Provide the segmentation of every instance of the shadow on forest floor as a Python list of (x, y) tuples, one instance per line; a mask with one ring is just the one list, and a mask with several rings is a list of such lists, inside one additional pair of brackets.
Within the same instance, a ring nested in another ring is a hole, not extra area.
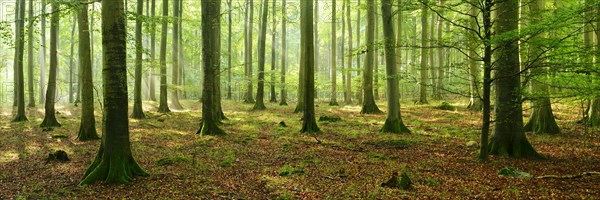
[[(10, 108), (4, 107), (0, 112), (0, 198), (90, 198), (177, 199), (200, 198), (288, 199), (292, 198), (309, 199), (346, 199), (363, 198), (386, 199), (411, 198), (500, 198), (592, 198), (600, 196), (600, 180), (596, 177), (585, 177), (577, 179), (514, 179), (497, 176), (498, 170), (510, 166), (537, 176), (553, 174), (559, 175), (576, 174), (586, 171), (600, 171), (600, 134), (590, 131), (586, 132), (577, 123), (577, 105), (562, 104), (555, 107), (558, 122), (562, 129), (561, 135), (553, 136), (527, 134), (530, 141), (548, 160), (509, 159), (491, 156), (489, 163), (476, 162), (479, 147), (465, 145), (470, 141), (479, 141), (480, 114), (467, 111), (464, 105), (454, 104), (459, 109), (452, 111), (435, 109), (436, 103), (422, 106), (403, 105), (402, 114), (405, 123), (413, 133), (405, 135), (385, 134), (378, 133), (385, 119), (385, 115), (361, 115), (359, 105), (332, 107), (322, 103), (317, 104), (317, 115), (340, 115), (341, 122), (318, 122), (323, 134), (315, 136), (299, 134), (301, 114), (292, 112), (295, 105), (283, 106), (268, 103), (266, 111), (250, 111), (252, 105), (224, 100), (224, 111), (229, 120), (222, 126), (228, 134), (221, 137), (195, 135), (200, 119), (199, 102), (183, 101), (187, 110), (173, 112), (165, 115), (155, 112), (157, 105), (153, 102), (144, 102), (147, 118), (140, 120), (130, 119), (130, 133), (134, 157), (151, 176), (146, 178), (137, 178), (132, 185), (116, 185), (96, 184), (84, 187), (77, 186), (98, 148), (99, 141), (81, 142), (76, 140), (79, 121), (79, 107), (58, 106), (58, 120), (64, 125), (51, 132), (43, 132), (39, 125), (43, 117), (43, 107), (28, 109), (29, 123), (10, 123)], [(412, 189), (404, 190), (379, 187), (392, 173), (409, 168), (414, 185)], [(72, 161), (65, 163), (44, 163), (48, 153), (61, 149), (67, 152)], [(97, 106), (97, 129), (101, 132), (101, 116)], [(52, 138), (52, 134), (64, 134), (68, 138)], [(282, 120), (287, 126), (279, 126)]]

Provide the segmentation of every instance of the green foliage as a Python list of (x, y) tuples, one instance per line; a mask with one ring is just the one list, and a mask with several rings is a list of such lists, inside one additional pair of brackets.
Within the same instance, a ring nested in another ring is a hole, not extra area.
[(318, 121), (323, 122), (334, 122), (341, 121), (341, 117), (338, 115), (324, 115), (320, 116)]
[(454, 106), (447, 102), (443, 102), (439, 105), (435, 107), (438, 109), (443, 110), (456, 110), (456, 108)]
[(60, 134), (56, 133), (58, 134), (52, 134), (51, 137), (54, 138), (68, 138), (68, 135), (64, 134)]
[(172, 157), (165, 157), (160, 159), (156, 161), (158, 165), (163, 166), (172, 165), (180, 163), (186, 163), (190, 162), (190, 159), (188, 157), (182, 156), (174, 156)]
[(532, 175), (526, 172), (524, 172), (512, 167), (505, 167), (500, 170), (498, 174), (499, 174), (500, 177), (505, 177), (522, 178), (532, 178)]
[(303, 169), (299, 167), (294, 167), (290, 165), (286, 164), (287, 165), (282, 166), (279, 171), (279, 176), (286, 177), (291, 176), (295, 174), (297, 175), (301, 175), (305, 173), (304, 169)]

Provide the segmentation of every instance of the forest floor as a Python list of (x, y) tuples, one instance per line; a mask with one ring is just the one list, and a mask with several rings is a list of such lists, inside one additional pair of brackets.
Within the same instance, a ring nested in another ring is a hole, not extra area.
[[(514, 199), (521, 198), (544, 199), (600, 199), (600, 176), (587, 176), (571, 179), (506, 178), (498, 176), (499, 169), (513, 167), (536, 176), (547, 175), (572, 175), (590, 171), (600, 171), (600, 132), (586, 129), (576, 122), (580, 115), (580, 107), (574, 103), (561, 103), (554, 106), (555, 114), (562, 131), (558, 136), (527, 134), (534, 147), (549, 159), (543, 160), (513, 159), (491, 156), (488, 163), (477, 162), (478, 146), (467, 146), (468, 141), (479, 141), (480, 113), (468, 112), (460, 102), (453, 102), (457, 110), (441, 110), (436, 108), (440, 101), (427, 105), (403, 105), (402, 118), (413, 134), (379, 134), (386, 115), (359, 115), (360, 105), (329, 107), (325, 101), (318, 103), (317, 116), (335, 114), (341, 116), (341, 122), (318, 122), (323, 134), (315, 136), (299, 134), (301, 114), (293, 113), (294, 104), (283, 106), (267, 103), (267, 111), (250, 111), (252, 105), (224, 100), (224, 111), (229, 120), (222, 126), (228, 134), (220, 137), (196, 135), (200, 119), (200, 104), (196, 101), (182, 101), (187, 110), (163, 115), (156, 112), (156, 102), (144, 102), (147, 119), (130, 121), (130, 131), (134, 158), (151, 176), (136, 178), (132, 185), (117, 185), (100, 183), (82, 187), (78, 186), (86, 168), (94, 157), (101, 141), (81, 142), (76, 140), (79, 121), (79, 106), (58, 106), (58, 119), (64, 126), (45, 133), (39, 126), (43, 117), (43, 105), (28, 110), (29, 123), (11, 123), (11, 107), (2, 107), (0, 115), (0, 199), (24, 198), (77, 199), (111, 198), (115, 199), (375, 199), (433, 198), (438, 199), (472, 198), (493, 199), (499, 198)], [(388, 180), (393, 172), (406, 171), (412, 179), (413, 187), (405, 190), (379, 186)], [(71, 162), (46, 162), (48, 154), (57, 150), (67, 151)], [(100, 134), (101, 126), (100, 107), (97, 105), (97, 127)], [(52, 134), (65, 134), (67, 138), (52, 138)], [(280, 121), (286, 122), (287, 127), (279, 126)], [(381, 109), (385, 111), (385, 104), (379, 104)]]

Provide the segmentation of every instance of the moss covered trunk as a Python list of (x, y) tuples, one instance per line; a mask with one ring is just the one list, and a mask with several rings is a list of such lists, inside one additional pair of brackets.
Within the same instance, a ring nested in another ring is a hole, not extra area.
[(88, 18), (88, 8), (86, 0), (81, 0), (80, 9), (78, 15), (79, 48), (79, 65), (81, 69), (81, 75), (80, 80), (82, 91), (82, 102), (80, 126), (77, 139), (81, 141), (95, 139), (99, 139), (98, 135), (96, 131), (94, 112), (94, 105), (92, 71), (92, 67), (90, 47), (90, 40)]
[(131, 152), (129, 136), (127, 83), (125, 15), (122, 0), (102, 1), (102, 40), (104, 65), (102, 69), (103, 75), (103, 100), (104, 106), (103, 123), (102, 128), (104, 133), (98, 154), (95, 159), (86, 171), (83, 179), (80, 185), (90, 184), (99, 181), (104, 181), (108, 183), (119, 183), (123, 184), (132, 182), (134, 176), (147, 176), (148, 174), (142, 170), (133, 157)]
[(319, 133), (321, 132), (316, 123), (314, 105), (314, 54), (313, 15), (313, 0), (300, 1), (301, 17), (301, 63), (300, 67), (305, 69), (304, 70), (305, 83), (302, 85), (305, 86), (303, 112), (303, 124), (300, 133)]

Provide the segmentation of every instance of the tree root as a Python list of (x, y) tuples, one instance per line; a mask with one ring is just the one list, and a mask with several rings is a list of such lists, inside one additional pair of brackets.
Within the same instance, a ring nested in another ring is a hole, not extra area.
[(554, 178), (552, 179), (571, 179), (580, 178), (586, 176), (600, 176), (600, 172), (597, 172), (593, 171), (591, 172), (584, 172), (580, 174), (572, 175), (566, 175), (562, 176), (556, 175), (546, 175), (534, 177), (537, 179)]

